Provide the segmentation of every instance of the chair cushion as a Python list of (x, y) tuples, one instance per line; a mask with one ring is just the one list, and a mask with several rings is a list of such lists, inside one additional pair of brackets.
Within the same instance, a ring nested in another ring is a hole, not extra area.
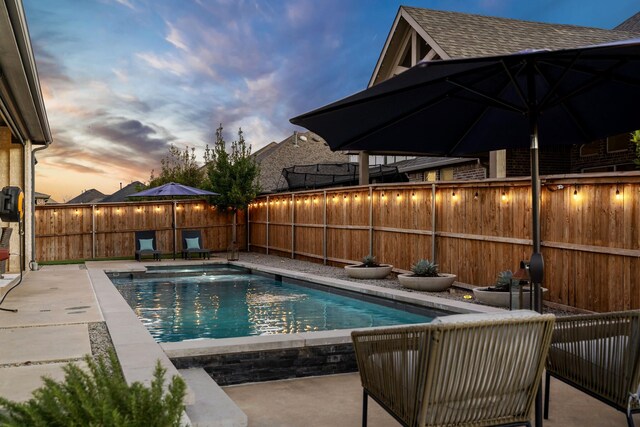
[(187, 249), (200, 249), (199, 241), (199, 237), (194, 237), (196, 238), (185, 238), (186, 246)]
[(499, 320), (525, 318), (539, 316), (540, 314), (531, 310), (511, 310), (513, 311), (508, 311), (489, 313), (472, 313), (437, 317), (430, 323), (439, 324), (446, 324), (476, 322), (490, 320)]
[(153, 245), (153, 239), (139, 239), (139, 244), (140, 250), (154, 250)]

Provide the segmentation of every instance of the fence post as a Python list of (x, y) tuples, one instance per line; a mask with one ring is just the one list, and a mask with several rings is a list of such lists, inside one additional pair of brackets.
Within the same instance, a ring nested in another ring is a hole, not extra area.
[(246, 226), (247, 246), (247, 252), (250, 252), (250, 241), (251, 237), (250, 232), (250, 218), (251, 204), (250, 202), (247, 206), (246, 211)]
[(267, 208), (266, 215), (266, 240), (265, 244), (266, 248), (266, 253), (268, 256), (269, 252), (269, 210), (270, 212), (269, 203), (269, 197), (267, 194), (266, 201), (266, 210)]
[(96, 259), (96, 214), (95, 210), (96, 208), (95, 204), (92, 204), (92, 226), (91, 230), (92, 234), (92, 259)]
[(293, 193), (291, 195), (291, 258), (295, 260), (295, 197)]
[(327, 266), (327, 192), (325, 189), (323, 192), (323, 264)]
[(431, 207), (432, 219), (432, 246), (431, 244), (433, 262), (436, 263), (436, 185), (434, 182), (432, 185)]
[[(176, 251), (177, 231), (177, 212), (176, 214), (177, 208), (177, 202), (173, 200), (172, 209), (172, 217), (173, 239), (173, 259), (175, 260)], [(186, 208), (186, 204), (184, 207)]]
[(374, 233), (373, 226), (373, 187), (369, 185), (369, 198), (368, 196), (369, 202), (369, 255), (373, 255), (373, 231)]

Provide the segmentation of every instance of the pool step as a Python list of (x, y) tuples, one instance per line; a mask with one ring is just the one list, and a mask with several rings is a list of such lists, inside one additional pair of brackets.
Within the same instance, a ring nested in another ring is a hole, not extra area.
[(186, 406), (186, 412), (193, 426), (202, 427), (246, 427), (248, 424), (248, 419), (246, 415), (228, 396), (207, 373), (203, 368), (190, 368), (188, 369), (180, 369), (179, 372), (195, 396), (195, 403)]

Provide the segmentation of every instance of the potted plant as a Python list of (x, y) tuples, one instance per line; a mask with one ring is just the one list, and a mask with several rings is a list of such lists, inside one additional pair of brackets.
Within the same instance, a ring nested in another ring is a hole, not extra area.
[[(530, 307), (530, 287), (528, 281), (515, 278), (512, 271), (507, 270), (499, 273), (496, 282), (493, 286), (484, 287), (480, 287), (473, 289), (474, 295), (477, 301), (489, 305), (500, 307), (510, 307), (510, 297), (514, 298), (513, 308), (526, 308)], [(522, 305), (519, 304), (519, 291), (518, 287), (522, 287)], [(511, 285), (515, 288), (510, 294), (509, 290)], [(543, 296), (547, 289), (542, 288)]]
[(416, 264), (411, 267), (412, 273), (399, 274), (398, 277), (401, 285), (406, 288), (422, 291), (437, 292), (446, 290), (452, 285), (457, 275), (445, 273), (439, 273), (437, 264), (425, 259), (420, 259)]
[(346, 272), (349, 277), (360, 279), (385, 279), (391, 272), (393, 266), (388, 264), (379, 264), (374, 256), (368, 255), (363, 258), (361, 264), (344, 266)]

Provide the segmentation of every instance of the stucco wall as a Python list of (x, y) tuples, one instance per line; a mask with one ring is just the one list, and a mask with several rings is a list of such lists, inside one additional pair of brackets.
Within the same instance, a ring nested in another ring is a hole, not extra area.
[[(8, 127), (0, 127), (0, 189), (6, 186), (18, 186), (24, 190), (25, 187), (23, 179), (24, 157), (22, 144), (11, 144), (11, 133)], [(20, 236), (18, 228), (18, 223), (6, 223), (0, 221), (0, 227), (12, 226), (13, 230), (10, 243), (10, 250), (11, 256), (7, 271), (13, 273), (19, 272), (20, 258), (19, 260), (20, 244)]]

